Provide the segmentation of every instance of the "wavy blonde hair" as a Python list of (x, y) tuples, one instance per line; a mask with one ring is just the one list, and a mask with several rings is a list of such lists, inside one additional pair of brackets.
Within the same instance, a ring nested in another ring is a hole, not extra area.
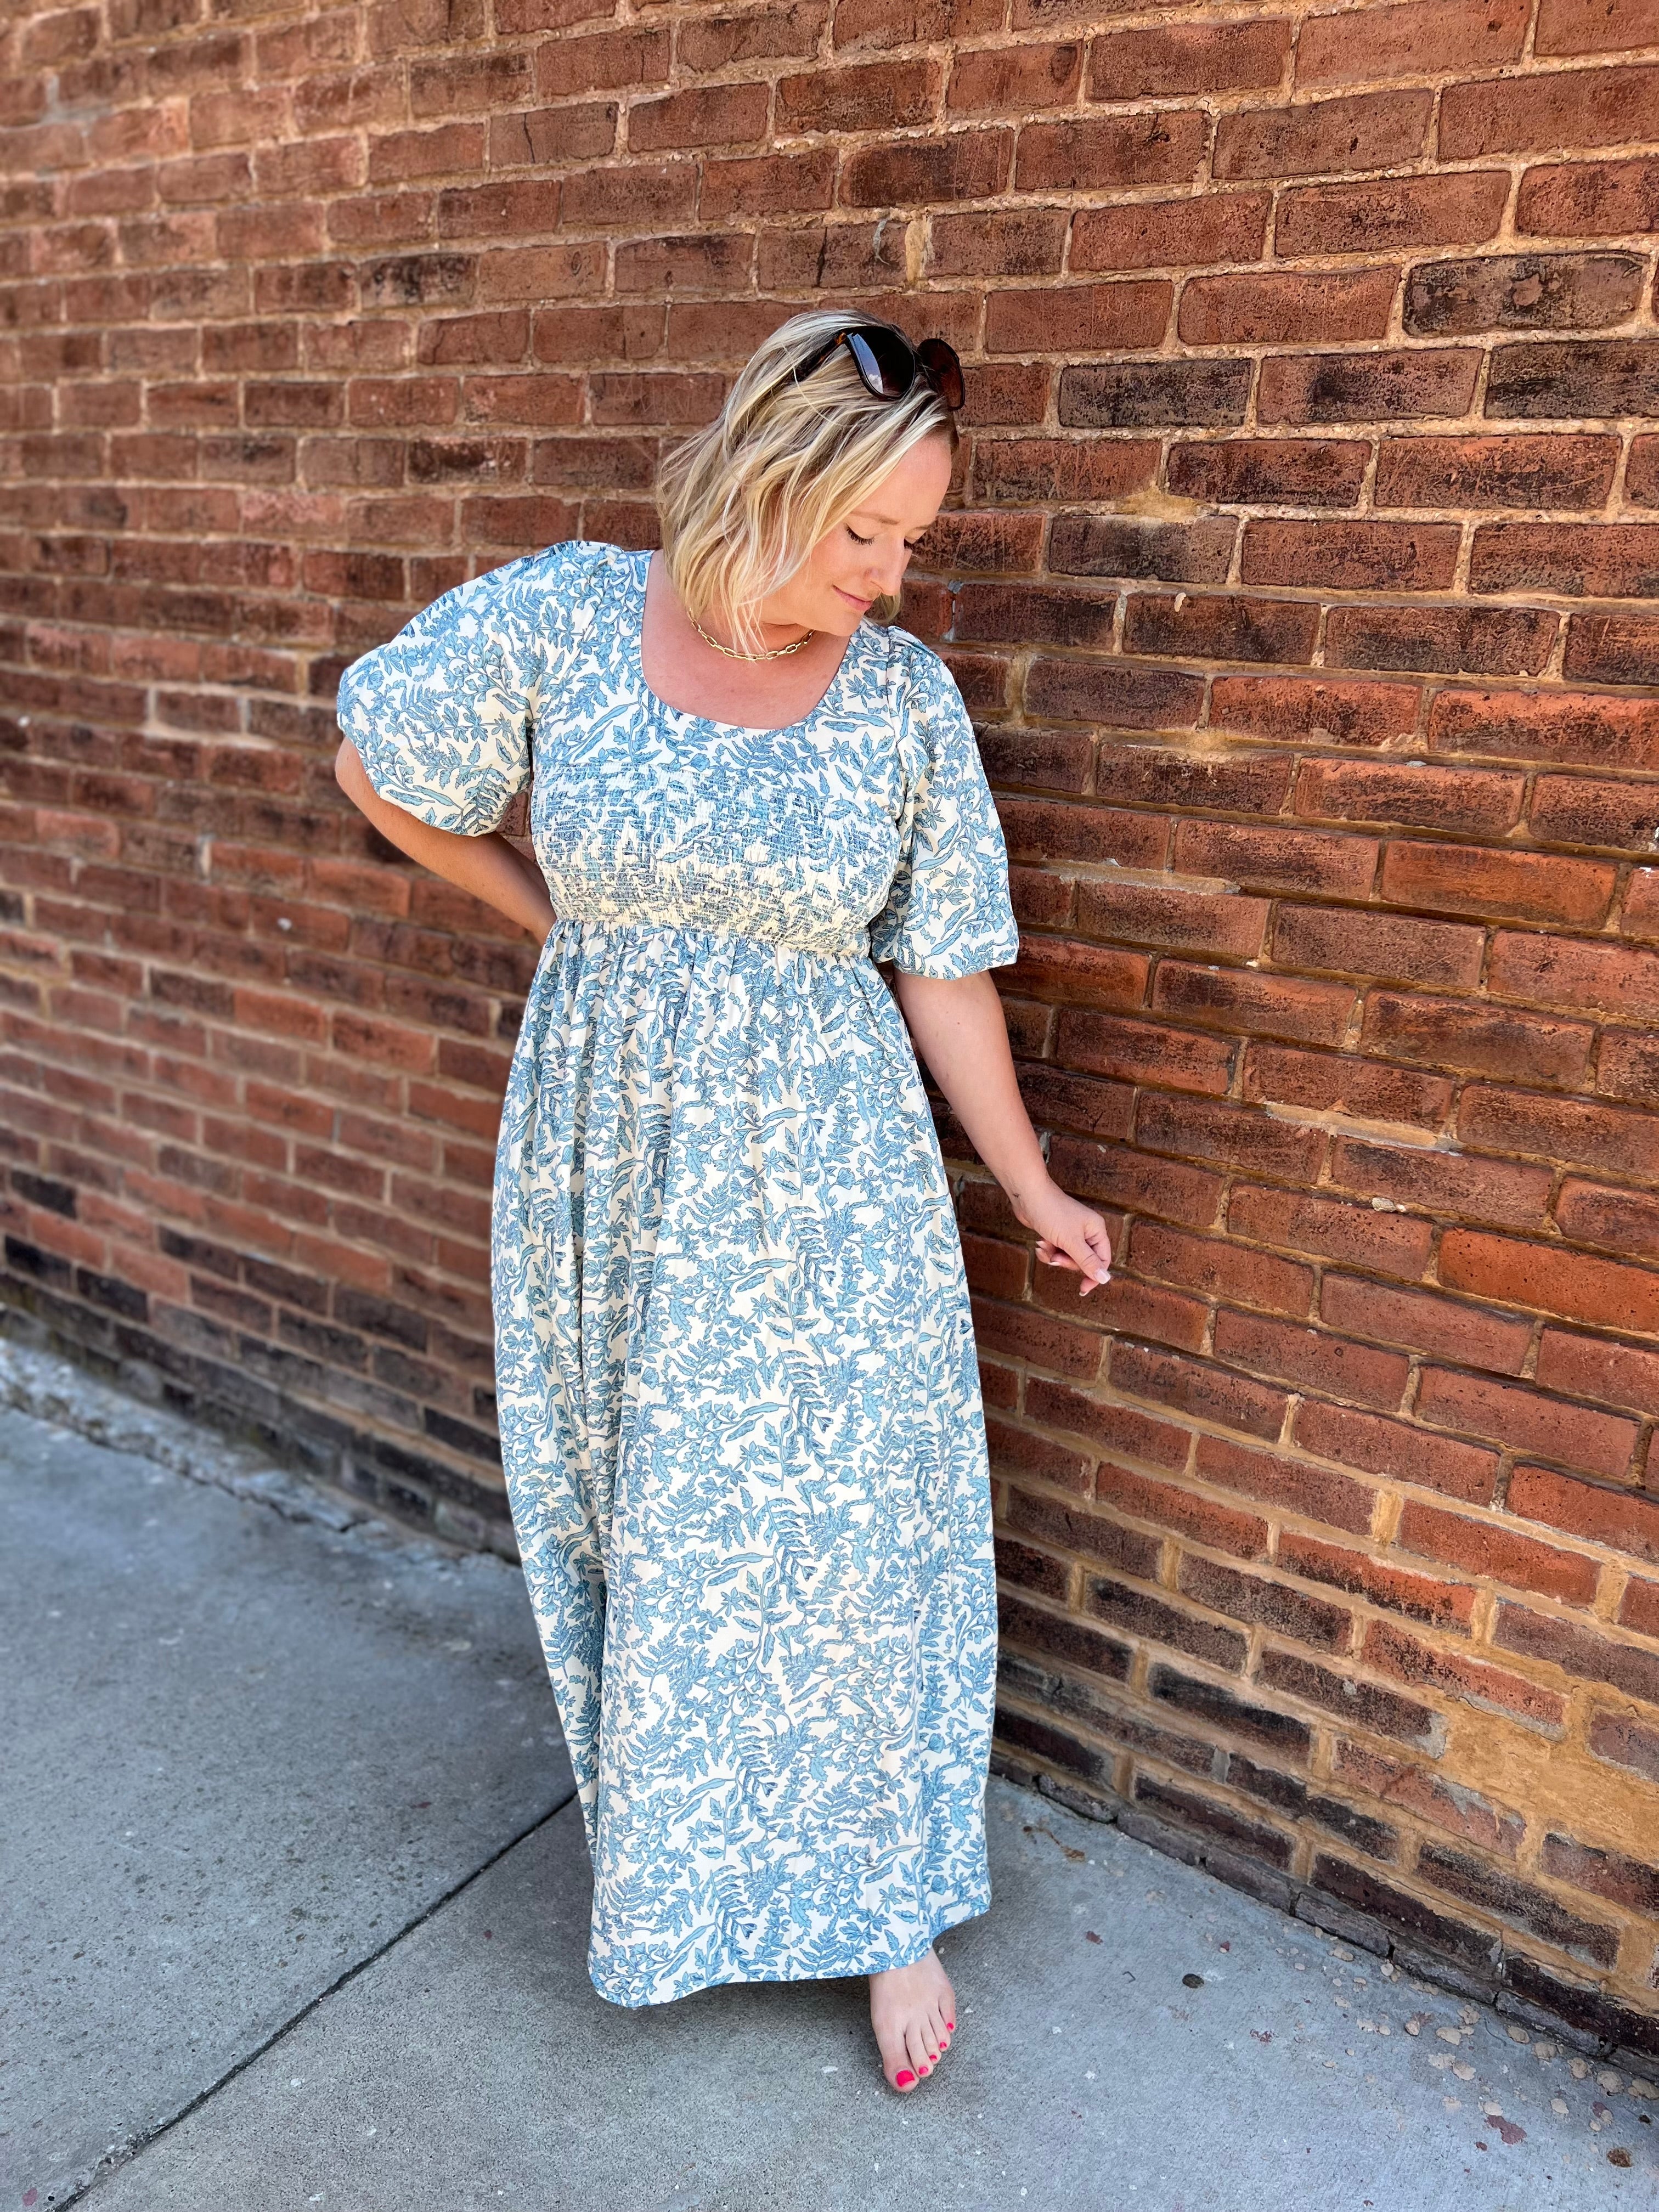
[[(799, 574), (817, 543), (853, 513), (872, 487), (927, 437), (945, 434), (955, 451), (957, 435), (951, 411), (921, 375), (902, 401), (878, 399), (866, 389), (848, 349), (840, 347), (803, 381), (795, 382), (792, 371), (831, 337), (872, 319), (842, 312), (817, 309), (793, 317), (763, 341), (740, 371), (716, 419), (667, 453), (658, 471), (656, 494), (667, 572), (686, 611), (696, 620), (713, 611), (726, 617), (740, 647), (755, 652), (762, 644), (755, 606)], [(871, 619), (889, 623), (898, 611), (898, 597), (884, 594), (869, 609)]]

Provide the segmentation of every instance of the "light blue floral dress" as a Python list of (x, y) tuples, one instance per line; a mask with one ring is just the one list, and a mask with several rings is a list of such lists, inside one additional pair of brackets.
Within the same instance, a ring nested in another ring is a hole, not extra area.
[(531, 987), (504, 1103), (494, 1189), (492, 1256), (500, 1419), (508, 1498), (578, 1785), (595, 1877), (589, 1972), (601, 1995), (626, 2007), (658, 2003), (714, 1984), (853, 1975), (914, 1962), (938, 1933), (989, 1904), (981, 1807), (992, 1717), (996, 1622), (984, 1429), (964, 1270), (947, 1185), (914, 1048), (876, 959), (933, 977), (963, 977), (1016, 957), (1004, 842), (958, 690), (938, 655), (902, 631), (862, 624), (820, 705), (787, 729), (753, 731), (669, 708), (645, 684), (639, 651), (647, 555), (577, 541), (513, 562), (446, 594), (343, 675), (337, 713), (379, 793), (430, 824), (480, 835), (530, 783), (533, 843), (556, 915)]

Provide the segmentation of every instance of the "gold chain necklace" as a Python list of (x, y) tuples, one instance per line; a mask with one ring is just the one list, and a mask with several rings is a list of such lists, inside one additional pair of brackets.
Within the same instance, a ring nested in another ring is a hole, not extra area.
[(754, 654), (742, 653), (714, 638), (693, 617), (689, 617), (701, 637), (714, 649), (727, 657), (746, 662), (759, 662), (773, 660), (796, 653), (816, 635), (816, 632), (809, 629), (802, 638), (780, 647)]

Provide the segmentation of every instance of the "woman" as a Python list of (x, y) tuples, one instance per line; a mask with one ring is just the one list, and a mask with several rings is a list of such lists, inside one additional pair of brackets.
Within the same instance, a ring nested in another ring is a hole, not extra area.
[[(493, 1207), (492, 1261), (501, 1426), (508, 1498), (574, 1767), (595, 1876), (589, 1972), (603, 1996), (635, 2007), (720, 1983), (865, 1975), (886, 2079), (908, 2091), (950, 2043), (956, 2008), (933, 1939), (988, 1905), (982, 1802), (992, 1717), (996, 1620), (983, 1421), (960, 1245), (914, 1042), (1046, 1262), (1103, 1283), (1110, 1253), (1103, 1218), (1054, 1187), (1020, 1099), (990, 969), (1017, 957), (1004, 845), (959, 692), (939, 657), (890, 623), (908, 560), (949, 488), (962, 373), (948, 347), (845, 315), (812, 312), (787, 321), (745, 365), (716, 421), (669, 456), (659, 483), (663, 552), (561, 544), (458, 587), (344, 673), (340, 783), (386, 839), (543, 939), (502, 1109)], [(532, 865), (496, 830), (533, 763)]]

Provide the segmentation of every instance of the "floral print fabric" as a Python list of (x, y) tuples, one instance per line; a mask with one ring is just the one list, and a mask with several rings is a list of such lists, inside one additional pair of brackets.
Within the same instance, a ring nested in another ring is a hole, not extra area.
[(508, 1499), (579, 1789), (595, 1878), (589, 1971), (602, 1996), (637, 2007), (720, 1983), (850, 1975), (913, 1962), (944, 1929), (988, 1905), (981, 1801), (991, 1730), (996, 1621), (983, 1421), (961, 1250), (927, 1101), (903, 1020), (874, 960), (925, 975), (961, 977), (1016, 957), (1003, 838), (959, 694), (939, 658), (905, 633), (862, 624), (819, 707), (787, 730), (750, 731), (669, 708), (645, 684), (639, 653), (647, 556), (579, 541), (516, 562), (449, 592), (344, 673), (337, 714), (378, 793), (428, 823), (477, 835), (530, 783), (533, 843), (556, 913), (528, 998), (503, 1108), (494, 1189), (492, 1256), (500, 1419)]

